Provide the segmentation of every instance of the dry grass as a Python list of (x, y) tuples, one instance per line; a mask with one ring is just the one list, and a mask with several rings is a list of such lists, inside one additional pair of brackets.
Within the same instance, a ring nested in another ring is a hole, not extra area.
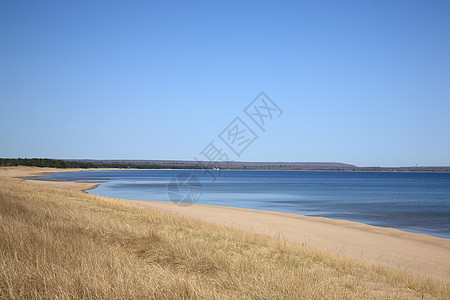
[(449, 284), (351, 260), (343, 257), (270, 238), (125, 204), (118, 200), (40, 186), (15, 179), (0, 177), (0, 298), (16, 299), (29, 298), (152, 298), (181, 299), (189, 298), (220, 299), (346, 299), (395, 298), (419, 299), (426, 298), (449, 299)]

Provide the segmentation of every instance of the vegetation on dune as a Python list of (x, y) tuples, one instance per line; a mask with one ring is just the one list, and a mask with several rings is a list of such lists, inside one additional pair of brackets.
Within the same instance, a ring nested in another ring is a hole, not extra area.
[(343, 257), (275, 239), (207, 223), (124, 203), (119, 200), (41, 186), (17, 179), (0, 177), (0, 298), (97, 298), (240, 299), (313, 299), (428, 298), (449, 299), (449, 284), (351, 260)]

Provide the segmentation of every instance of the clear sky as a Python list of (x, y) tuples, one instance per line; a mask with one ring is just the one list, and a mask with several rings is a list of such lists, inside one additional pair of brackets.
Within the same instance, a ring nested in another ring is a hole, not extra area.
[[(0, 1), (0, 157), (90, 158), (95, 159), (194, 159), (211, 142), (229, 154), (229, 159), (249, 161), (332, 161), (373, 166), (450, 165), (450, 1), (156, 1), (13, 1)], [(259, 136), (238, 158), (218, 136), (238, 116)], [(284, 114), (269, 121), (265, 133), (242, 111), (262, 90), (281, 108)]]

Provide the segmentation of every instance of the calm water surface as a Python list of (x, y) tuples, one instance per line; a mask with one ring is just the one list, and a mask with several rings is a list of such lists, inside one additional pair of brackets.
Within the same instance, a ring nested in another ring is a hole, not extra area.
[(113, 170), (115, 171), (100, 170), (64, 173), (55, 173), (45, 178), (56, 180), (84, 180), (102, 181), (99, 187), (89, 191), (90, 194), (139, 200), (170, 201), (167, 191), (168, 184), (175, 175), (186, 174), (194, 175), (201, 184), (201, 197), (197, 203), (202, 204), (256, 209), (348, 220), (378, 226), (395, 228), (413, 232), (425, 233), (439, 237), (450, 238), (450, 173), (361, 172), (283, 171), (211, 171), (215, 178), (201, 170)]

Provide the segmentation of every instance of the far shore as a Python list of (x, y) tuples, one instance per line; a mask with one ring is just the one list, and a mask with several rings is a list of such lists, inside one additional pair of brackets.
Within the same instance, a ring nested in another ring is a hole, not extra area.
[[(183, 207), (171, 203), (154, 201), (122, 200), (128, 203), (170, 212), (185, 217), (198, 219), (243, 230), (254, 233), (274, 236), (287, 241), (297, 243), (320, 250), (326, 250), (356, 259), (388, 266), (416, 274), (434, 277), (446, 281), (450, 281), (450, 239), (439, 238), (423, 234), (405, 232), (397, 229), (377, 227), (354, 222), (316, 217), (310, 217), (293, 214), (263, 211), (247, 209), (198, 205)], [(1, 167), (0, 176), (15, 177), (38, 177), (47, 173), (95, 170), (101, 169), (62, 169), (27, 167)], [(49, 181), (43, 180), (26, 180), (34, 183), (64, 189), (85, 191), (97, 187), (97, 184), (87, 182)]]

